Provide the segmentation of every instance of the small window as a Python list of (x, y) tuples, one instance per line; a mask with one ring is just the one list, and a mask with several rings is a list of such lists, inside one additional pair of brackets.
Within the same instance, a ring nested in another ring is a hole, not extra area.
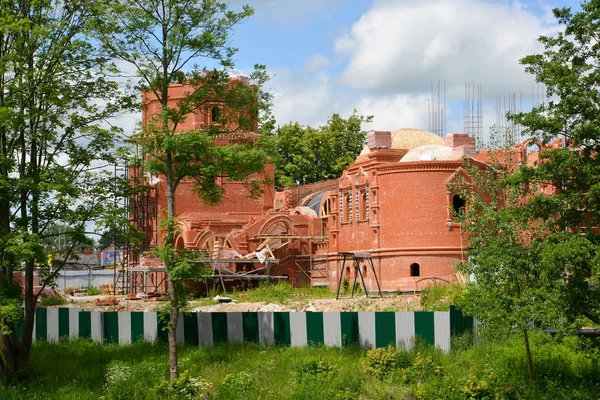
[(360, 204), (360, 220), (366, 220), (367, 218), (367, 210), (366, 210), (368, 202), (368, 195), (366, 190), (362, 192)]
[(328, 230), (328, 223), (327, 218), (322, 218), (321, 221), (321, 235), (324, 236), (328, 236), (329, 231)]
[(331, 199), (329, 198), (327, 198), (323, 203), (321, 206), (321, 212), (320, 216), (323, 217), (329, 216), (331, 211)]
[(211, 121), (214, 122), (218, 122), (220, 117), (220, 114), (219, 109), (217, 106), (213, 106), (211, 109)]
[(414, 263), (410, 265), (410, 276), (412, 277), (416, 277), (420, 276), (420, 266), (418, 263)]
[(455, 215), (459, 214), (464, 208), (465, 202), (459, 195), (454, 195), (453, 198), (452, 202), (454, 214)]
[(344, 217), (344, 222), (348, 222), (351, 221), (352, 217), (352, 200), (350, 194), (345, 194), (345, 198)]

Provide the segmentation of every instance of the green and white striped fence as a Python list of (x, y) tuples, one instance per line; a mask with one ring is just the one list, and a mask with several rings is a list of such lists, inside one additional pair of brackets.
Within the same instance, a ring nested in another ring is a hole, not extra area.
[[(451, 338), (473, 328), (473, 318), (464, 316), (453, 308), (450, 312), (244, 312), (182, 313), (177, 332), (179, 344), (196, 345), (211, 345), (221, 342), (253, 342), (266, 345), (271, 344), (298, 346), (315, 345), (340, 346), (358, 343), (362, 348), (385, 347), (391, 344), (397, 347), (411, 347), (416, 337), (445, 351), (450, 349)], [(160, 340), (166, 340), (165, 321), (155, 312), (90, 312), (75, 308), (37, 308), (34, 329), (34, 340), (57, 341), (61, 339), (87, 338), (102, 343), (117, 343), (123, 345), (144, 341), (155, 343)]]

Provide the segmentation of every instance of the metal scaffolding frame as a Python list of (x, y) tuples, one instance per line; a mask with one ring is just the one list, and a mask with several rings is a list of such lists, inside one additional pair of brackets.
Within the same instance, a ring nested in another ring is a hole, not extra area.
[(354, 281), (352, 284), (352, 290), (351, 297), (354, 296), (356, 281), (358, 276), (360, 276), (362, 284), (366, 297), (369, 297), (369, 293), (365, 283), (363, 275), (360, 266), (360, 261), (366, 261), (369, 266), (370, 266), (376, 281), (380, 297), (384, 297), (383, 296), (379, 282), (374, 266), (370, 252), (362, 251), (358, 251), (354, 252), (338, 252), (338, 256), (343, 256), (343, 261), (340, 270), (340, 278), (338, 281), (336, 300), (339, 299), (340, 290), (342, 282), (345, 265), (347, 259), (352, 259), (355, 274), (354, 277)]
[[(260, 234), (253, 237), (257, 239), (264, 239), (263, 243), (257, 247), (258, 251), (263, 246), (268, 245), (268, 240), (290, 240), (285, 244), (291, 244), (295, 240), (305, 241), (309, 247), (309, 254), (297, 256), (295, 256), (293, 252), (291, 253), (292, 265), (296, 265), (300, 270), (300, 271), (306, 275), (309, 280), (309, 285), (312, 286), (313, 256), (313, 247), (314, 241), (322, 241), (327, 240), (327, 236), (302, 235), (300, 234)], [(298, 258), (308, 258), (309, 267), (308, 272), (301, 267), (298, 263)]]

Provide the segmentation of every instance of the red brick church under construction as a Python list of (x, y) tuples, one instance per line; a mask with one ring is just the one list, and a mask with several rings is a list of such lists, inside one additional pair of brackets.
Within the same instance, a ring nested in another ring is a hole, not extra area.
[[(374, 268), (360, 260), (358, 266), (369, 290), (377, 291), (377, 280), (385, 291), (408, 291), (419, 290), (432, 283), (453, 283), (461, 280), (452, 267), (457, 263), (466, 260), (466, 242), (461, 234), (461, 227), (453, 218), (453, 210), (462, 207), (464, 201), (451, 191), (452, 183), (462, 171), (463, 158), (468, 157), (484, 166), (485, 155), (476, 152), (474, 140), (465, 133), (449, 134), (444, 138), (420, 129), (403, 128), (396, 131), (374, 131), (367, 134), (367, 144), (354, 163), (347, 168), (339, 179), (290, 188), (277, 192), (272, 186), (264, 185), (262, 197), (252, 200), (244, 184), (223, 180), (225, 195), (223, 202), (216, 206), (207, 206), (193, 193), (191, 184), (182, 183), (176, 194), (175, 210), (178, 220), (176, 247), (203, 252), (217, 272), (230, 282), (246, 277), (286, 279), (294, 286), (325, 286), (335, 290), (342, 277), (352, 280), (358, 271), (347, 261), (342, 272), (342, 253), (353, 252), (370, 255)], [(156, 229), (167, 206), (165, 180), (158, 177), (145, 180), (154, 189), (137, 196), (133, 202), (133, 221), (146, 234), (143, 249), (162, 244), (164, 234)], [(180, 130), (199, 129), (211, 123), (214, 114), (210, 105), (189, 116), (181, 126)], [(216, 136), (214, 140), (221, 144), (243, 141), (251, 144), (258, 136), (256, 123), (255, 131)], [(149, 271), (158, 266), (157, 260), (137, 255), (137, 269)], [(517, 156), (528, 163), (537, 158), (537, 154), (527, 154), (529, 145), (527, 141), (517, 147)], [(160, 105), (145, 97), (144, 121), (160, 109)], [(170, 101), (176, 102), (186, 90), (186, 86), (174, 85), (171, 89)], [(267, 165), (263, 177), (274, 178), (273, 165)], [(158, 274), (143, 278), (154, 280)], [(237, 79), (247, 85), (243, 77)]]

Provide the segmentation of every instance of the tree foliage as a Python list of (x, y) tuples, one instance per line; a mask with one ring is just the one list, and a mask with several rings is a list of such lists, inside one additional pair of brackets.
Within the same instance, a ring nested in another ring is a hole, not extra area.
[[(72, 248), (49, 265), (47, 241), (56, 233), (52, 230), (58, 224), (69, 225), (69, 242), (75, 245), (87, 239), (84, 234), (86, 224), (100, 217), (113, 206), (114, 189), (127, 187), (126, 182), (120, 182), (103, 170), (103, 165), (118, 162), (119, 152), (114, 151), (120, 129), (108, 127), (103, 122), (131, 106), (132, 102), (109, 77), (116, 70), (104, 53), (89, 41), (89, 30), (98, 13), (97, 5), (88, 1), (18, 0), (0, 0), (0, 279), (3, 290), (0, 294), (0, 376), (25, 369), (28, 363), (37, 294), (33, 289), (33, 276), (36, 269), (40, 272), (42, 287), (51, 284), (58, 271), (72, 255)], [(14, 301), (9, 297), (13, 270), (25, 270), (23, 337), (19, 339), (14, 330)]]
[(523, 334), (526, 348), (530, 377), (533, 377), (528, 337), (528, 333), (534, 321), (538, 327), (557, 327), (561, 305), (561, 294), (564, 288), (564, 267), (542, 258), (550, 221), (537, 220), (532, 217), (527, 202), (522, 200), (530, 194), (531, 188), (512, 184), (514, 170), (505, 165), (494, 163), (488, 167), (466, 163), (468, 178), (461, 178), (451, 189), (465, 200), (465, 206), (457, 216), (469, 241), (469, 261), (458, 265), (459, 272), (474, 279), (462, 292), (457, 302), (467, 314), (476, 316), (480, 322), (484, 333), (494, 335), (504, 335), (514, 332)]
[[(534, 166), (524, 164), (512, 169), (499, 161), (483, 171), (476, 168), (469, 168), (470, 182), (464, 182), (459, 192), (467, 199), (462, 228), (468, 233), (470, 246), (469, 261), (458, 269), (474, 277), (476, 282), (470, 284), (462, 300), (464, 309), (481, 319), (487, 331), (499, 333), (517, 329), (523, 333), (528, 355), (530, 377), (533, 377), (527, 334), (532, 327), (575, 327), (600, 323), (600, 294), (597, 288), (600, 269), (600, 196), (600, 122), (598, 89), (600, 82), (600, 72), (597, 67), (600, 57), (600, 45), (597, 34), (600, 23), (600, 0), (583, 2), (581, 12), (572, 13), (570, 9), (555, 9), (553, 13), (565, 30), (552, 37), (543, 36), (538, 39), (545, 48), (542, 53), (525, 57), (521, 62), (547, 89), (550, 100), (529, 112), (509, 116), (526, 128), (525, 132), (545, 145), (551, 142), (555, 145), (541, 153), (539, 162)], [(508, 149), (495, 154), (509, 154)]]
[[(240, 11), (230, 10), (228, 4), (215, 0), (199, 0), (179, 2), (164, 0), (115, 0), (110, 2), (105, 16), (98, 20), (99, 39), (114, 56), (133, 65), (140, 80), (139, 87), (144, 91), (147, 101), (158, 101), (160, 110), (152, 113), (133, 140), (141, 145), (143, 154), (148, 155), (143, 162), (144, 171), (164, 177), (168, 207), (164, 230), (167, 236), (156, 252), (168, 270), (168, 286), (170, 305), (170, 317), (168, 328), (170, 355), (170, 377), (173, 381), (178, 375), (176, 332), (180, 308), (186, 303), (183, 294), (184, 280), (198, 275), (198, 270), (185, 252), (175, 249), (175, 197), (177, 190), (183, 182), (193, 184), (194, 192), (208, 204), (218, 203), (224, 194), (221, 179), (245, 182), (253, 196), (259, 193), (261, 184), (259, 180), (248, 178), (251, 174), (260, 173), (268, 159), (266, 151), (269, 147), (263, 142), (217, 145), (213, 139), (217, 135), (253, 131), (257, 118), (267, 121), (271, 96), (259, 89), (267, 77), (263, 66), (258, 65), (250, 77), (250, 86), (231, 78), (235, 48), (230, 47), (229, 40), (233, 28), (254, 13), (249, 6), (242, 6)], [(178, 129), (190, 115), (199, 111), (212, 113), (210, 123), (198, 129)], [(186, 93), (176, 101), (169, 101), (172, 84), (186, 84)], [(201, 66), (197, 64), (202, 58), (208, 65)]]
[(357, 116), (356, 111), (346, 119), (338, 114), (333, 114), (328, 120), (326, 124), (318, 128), (305, 127), (298, 123), (289, 123), (277, 129), (277, 138), (278, 157), (276, 161), (276, 180), (278, 187), (293, 186), (300, 184), (306, 184), (339, 177), (346, 168), (353, 163), (364, 147), (366, 132), (362, 130), (362, 124), (372, 122), (372, 117)]
[(597, 32), (600, 28), (600, 1), (592, 0), (581, 3), (581, 11), (574, 13), (568, 8), (553, 10), (555, 17), (565, 30), (552, 37), (542, 36), (538, 39), (544, 47), (543, 53), (528, 56), (521, 60), (527, 71), (535, 75), (537, 80), (546, 86), (551, 100), (528, 113), (522, 113), (511, 116), (527, 128), (527, 132), (545, 143), (560, 138), (569, 147), (543, 152), (538, 168), (522, 167), (514, 184), (533, 185), (543, 183), (552, 183), (555, 189), (552, 196), (536, 195), (527, 200), (534, 218), (553, 221), (552, 228), (562, 239), (548, 237), (548, 253), (560, 258), (570, 255), (571, 263), (564, 267), (569, 270), (568, 317), (575, 318), (582, 315), (595, 324), (600, 324), (600, 294), (598, 290), (587, 290), (598, 284), (600, 242), (600, 116), (598, 112), (600, 105), (599, 89), (600, 85), (600, 45)]

